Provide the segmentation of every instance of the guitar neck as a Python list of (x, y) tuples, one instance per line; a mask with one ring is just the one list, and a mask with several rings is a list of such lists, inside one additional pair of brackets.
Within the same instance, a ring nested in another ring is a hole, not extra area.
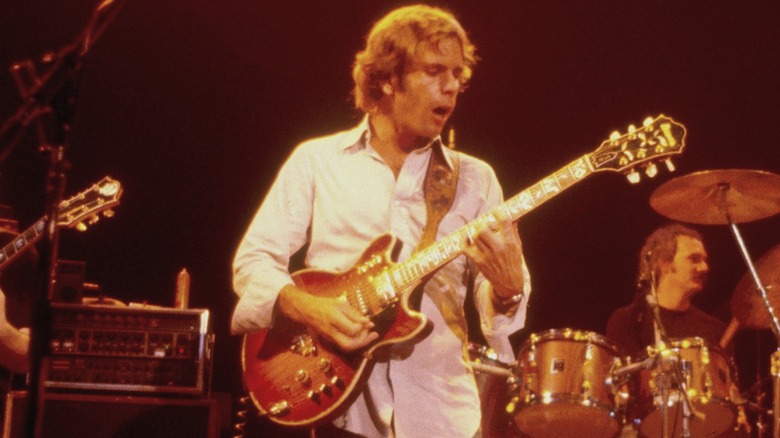
[[(406, 290), (428, 275), (458, 256), (463, 252), (466, 242), (476, 237), (477, 230), (480, 226), (496, 219), (490, 212), (480, 216), (456, 231), (415, 253), (405, 262), (395, 265), (390, 273), (390, 278), (396, 291)], [(594, 171), (590, 155), (586, 154), (568, 164), (542, 180), (499, 205), (498, 208), (504, 212), (514, 221), (583, 179)]]
[(40, 219), (22, 233), (14, 238), (11, 242), (3, 247), (0, 251), (0, 272), (10, 263), (20, 255), (31, 245), (40, 240), (44, 233), (47, 221), (46, 217)]

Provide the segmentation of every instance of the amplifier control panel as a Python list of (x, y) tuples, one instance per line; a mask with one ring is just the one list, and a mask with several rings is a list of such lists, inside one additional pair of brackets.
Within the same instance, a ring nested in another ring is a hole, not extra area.
[(208, 309), (167, 309), (83, 305), (52, 303), (52, 330), (49, 344), (50, 354), (45, 363), (45, 385), (50, 388), (141, 392), (202, 393), (208, 383), (213, 337), (208, 331)]

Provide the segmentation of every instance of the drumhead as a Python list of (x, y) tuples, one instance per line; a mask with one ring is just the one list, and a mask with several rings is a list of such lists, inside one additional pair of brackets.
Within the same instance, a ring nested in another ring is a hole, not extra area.
[(580, 342), (585, 342), (598, 345), (612, 351), (616, 354), (618, 350), (614, 343), (610, 341), (607, 337), (595, 332), (581, 330), (569, 328), (561, 328), (559, 329), (550, 329), (540, 332), (531, 334), (527, 340), (520, 346), (520, 351), (524, 351), (533, 345), (554, 340), (562, 340)]

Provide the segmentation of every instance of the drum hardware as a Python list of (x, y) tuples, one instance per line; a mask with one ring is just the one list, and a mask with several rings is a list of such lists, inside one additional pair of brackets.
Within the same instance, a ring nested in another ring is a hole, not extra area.
[(477, 362), (473, 362), (469, 365), (477, 372), (481, 372), (493, 375), (499, 377), (511, 378), (514, 376), (510, 370), (491, 365), (489, 365)]
[[(734, 383), (737, 379), (735, 366), (717, 346), (710, 347), (702, 338), (672, 339), (669, 343), (659, 342), (657, 347), (648, 347), (648, 356), (636, 363), (650, 365), (648, 370), (638, 366), (633, 368), (635, 410), (630, 418), (636, 424), (641, 435), (647, 437), (659, 437), (673, 430), (688, 432), (682, 436), (720, 436), (736, 425), (740, 407), (744, 402)], [(621, 382), (628, 382), (629, 374), (623, 374)], [(680, 416), (673, 415), (675, 406), (679, 410)], [(686, 408), (685, 399), (690, 403)]]
[[(650, 204), (659, 213), (672, 219), (691, 223), (729, 226), (748, 269), (745, 282), (737, 287), (741, 292), (732, 304), (739, 311), (735, 313), (741, 323), (753, 323), (772, 330), (779, 348), (771, 355), (771, 373), (773, 377), (773, 423), (774, 437), (780, 437), (780, 323), (768, 290), (775, 290), (765, 287), (745, 245), (737, 224), (763, 219), (780, 213), (780, 176), (769, 172), (743, 169), (728, 169), (697, 172), (673, 179), (659, 187), (650, 197)], [(767, 258), (772, 259), (775, 250), (771, 250)], [(765, 311), (752, 311), (762, 307)]]
[(612, 371), (606, 382), (609, 385), (620, 383), (624, 383), (625, 381), (630, 375), (643, 370), (650, 370), (656, 367), (656, 356), (653, 351), (646, 359), (645, 359), (635, 363), (630, 363), (621, 367), (620, 362), (616, 363), (617, 368)]
[(510, 398), (509, 388), (514, 382), (514, 375), (511, 369), (515, 367), (517, 363), (507, 364), (500, 361), (496, 352), (487, 346), (469, 342), (469, 364), (473, 371), (480, 399), (480, 407), (482, 416), (481, 425), (482, 438), (506, 438), (515, 436), (516, 432), (510, 416), (505, 408)]
[[(690, 420), (693, 415), (702, 421), (705, 416), (694, 408), (689, 391), (691, 381), (690, 364), (686, 366), (680, 357), (679, 350), (672, 350), (666, 347), (671, 344), (660, 316), (657, 298), (655, 270), (650, 269), (650, 277), (645, 282), (641, 282), (639, 288), (644, 291), (646, 301), (652, 312), (658, 336), (655, 366), (652, 370), (653, 380), (656, 389), (660, 395), (660, 418), (661, 436), (665, 438), (669, 436), (669, 408), (682, 398), (683, 417), (682, 422), (682, 437), (690, 438)], [(674, 392), (676, 396), (674, 400), (669, 396), (676, 385), (678, 389)], [(711, 381), (707, 387), (708, 396), (712, 385)], [(649, 266), (650, 253), (646, 254)], [(685, 376), (685, 369), (688, 369), (688, 377)]]

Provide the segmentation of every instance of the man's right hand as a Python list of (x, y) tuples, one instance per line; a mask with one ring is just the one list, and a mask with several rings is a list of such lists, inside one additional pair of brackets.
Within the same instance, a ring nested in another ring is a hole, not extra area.
[(341, 349), (346, 352), (354, 351), (364, 347), (377, 340), (379, 336), (377, 332), (373, 331), (374, 325), (368, 317), (362, 314), (352, 307), (343, 296), (338, 298), (320, 297), (309, 293), (304, 290), (293, 285), (287, 285), (280, 291), (278, 299), (279, 310), (288, 318), (311, 327), (326, 339), (334, 343)]

